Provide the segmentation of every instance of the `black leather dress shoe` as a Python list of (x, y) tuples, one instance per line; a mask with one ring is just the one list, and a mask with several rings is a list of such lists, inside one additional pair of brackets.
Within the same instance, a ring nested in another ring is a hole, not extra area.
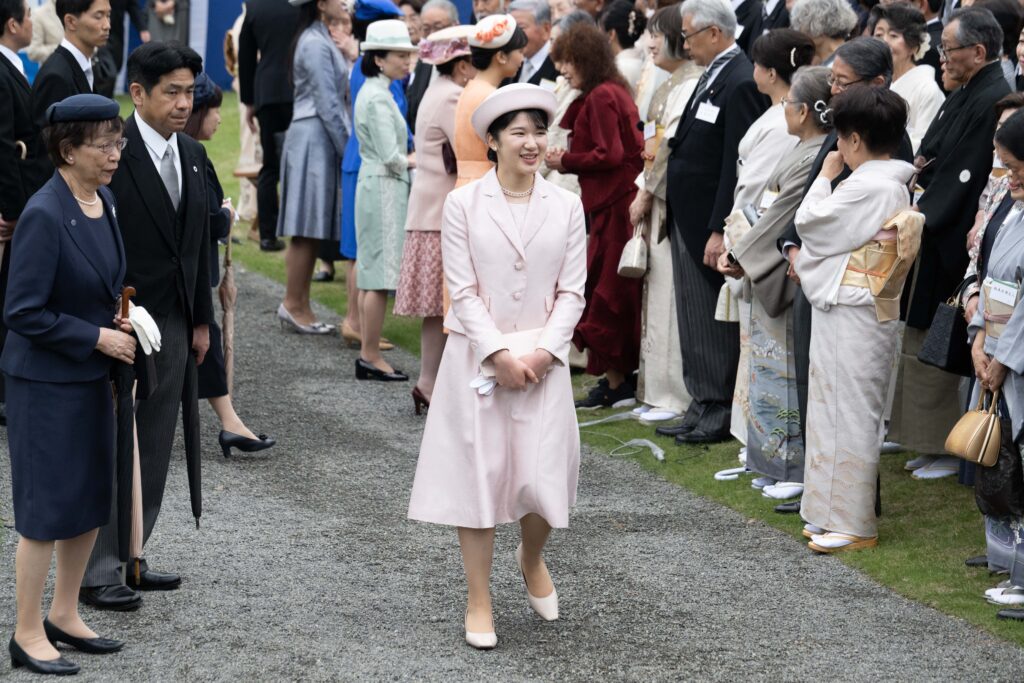
[(80, 666), (61, 657), (54, 660), (40, 660), (30, 657), (12, 637), (9, 644), (9, 650), (12, 668), (17, 669), (23, 667), (34, 673), (53, 675), (74, 675), (80, 671)]
[(181, 583), (181, 578), (178, 574), (157, 572), (147, 568), (140, 573), (140, 581), (136, 584), (133, 572), (129, 572), (127, 579), (127, 584), (129, 587), (139, 591), (164, 591), (175, 590), (179, 588)]
[(44, 618), (44, 630), (48, 639), (52, 644), (63, 643), (79, 651), (90, 654), (108, 654), (120, 651), (126, 644), (122, 641), (98, 637), (94, 638), (78, 638), (68, 634), (48, 620)]
[(404, 381), (408, 381), (408, 376), (404, 373), (396, 369), (392, 372), (388, 373), (377, 368), (372, 364), (365, 361), (361, 358), (357, 358), (355, 362), (355, 375), (358, 380), (372, 380), (388, 382)]
[(286, 246), (285, 242), (276, 238), (271, 239), (260, 239), (260, 250), (266, 252), (274, 252), (284, 250)]
[(799, 513), (801, 508), (801, 501), (799, 500), (789, 502), (776, 505), (774, 509), (776, 513), (787, 514)]
[(674, 437), (691, 432), (694, 428), (693, 426), (685, 423), (680, 424), (663, 426), (655, 428), (655, 433), (658, 435), (668, 437)]
[(130, 611), (138, 609), (142, 604), (142, 597), (139, 593), (124, 585), (117, 585), (80, 588), (79, 597), (80, 601), (101, 610), (118, 611)]
[(709, 444), (725, 442), (732, 438), (731, 434), (727, 431), (708, 433), (698, 428), (676, 435), (675, 440), (676, 444)]

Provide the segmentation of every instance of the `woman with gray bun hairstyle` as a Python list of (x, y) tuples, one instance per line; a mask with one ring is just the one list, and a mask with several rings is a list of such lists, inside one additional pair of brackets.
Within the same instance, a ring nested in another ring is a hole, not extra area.
[(805, 34), (813, 40), (816, 50), (814, 63), (830, 67), (836, 49), (850, 38), (859, 23), (857, 16), (846, 0), (797, 0), (790, 13), (790, 27)]

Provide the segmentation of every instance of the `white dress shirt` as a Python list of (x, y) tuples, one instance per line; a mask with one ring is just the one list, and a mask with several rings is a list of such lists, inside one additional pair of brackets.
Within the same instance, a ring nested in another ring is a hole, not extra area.
[(91, 89), (94, 89), (94, 76), (91, 60), (66, 38), (62, 40), (60, 45), (66, 49), (72, 54), (84, 73)]
[(0, 55), (6, 58), (12, 63), (22, 76), (25, 76), (24, 66), (22, 61), (18, 55), (7, 47), (1, 44), (0, 45)]
[(182, 193), (182, 175), (181, 158), (176, 133), (171, 135), (169, 139), (165, 139), (149, 125), (135, 112), (134, 117), (147, 150), (158, 174), (160, 174), (161, 162), (169, 145), (173, 150), (173, 161), (177, 176), (179, 198)]
[(519, 80), (520, 83), (527, 83), (531, 77), (537, 73), (542, 67), (550, 52), (550, 42), (545, 42), (543, 46), (530, 58), (524, 59)]

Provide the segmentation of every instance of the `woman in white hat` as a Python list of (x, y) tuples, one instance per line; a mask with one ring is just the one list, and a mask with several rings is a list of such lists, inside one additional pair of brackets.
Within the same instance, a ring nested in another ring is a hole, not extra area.
[(583, 207), (580, 198), (549, 183), (538, 174), (547, 146), (546, 131), (555, 110), (555, 96), (538, 86), (516, 83), (493, 92), (473, 114), (472, 123), (496, 167), (474, 183), (452, 191), (445, 204), (441, 229), (445, 279), (453, 302), (444, 323), (449, 332), (425, 428), (409, 511), (411, 519), (457, 527), (468, 585), (468, 602), (465, 622), (467, 643), (479, 649), (493, 648), (498, 641), (493, 628), (489, 585), (496, 524), (519, 522), (523, 539), (515, 554), (516, 569), (524, 578), (528, 603), (544, 620), (558, 619), (558, 596), (541, 554), (551, 529), (568, 527), (569, 509), (575, 502), (579, 463), (579, 438), (568, 364), (569, 343), (583, 310), (586, 273), (586, 242)]
[(356, 234), (360, 254), (356, 263), (361, 333), (361, 352), (355, 363), (357, 380), (408, 381), (408, 376), (392, 367), (381, 355), (380, 336), (386, 310), (388, 291), (397, 288), (402, 253), (410, 179), (408, 170), (414, 166), (414, 157), (408, 150), (408, 130), (405, 118), (394, 101), (389, 89), (392, 82), (408, 76), (411, 54), (418, 49), (411, 43), (407, 27), (402, 20), (390, 19), (375, 22), (368, 27), (366, 39), (360, 46), (364, 55), (359, 67), (367, 79), (357, 97), (354, 110), (355, 130), (360, 146), (362, 159), (356, 187), (355, 212)]
[(420, 61), (434, 66), (437, 74), (424, 93), (417, 115), (415, 141), (417, 168), (409, 199), (405, 243), (394, 309), (394, 314), (422, 318), (420, 374), (412, 393), (416, 414), (428, 406), (445, 342), (443, 323), (443, 280), (440, 233), (442, 208), (447, 195), (454, 187), (456, 179), (453, 151), (455, 109), (462, 90), (476, 72), (470, 62), (469, 35), (475, 28), (463, 25), (450, 27), (431, 34), (418, 44)]

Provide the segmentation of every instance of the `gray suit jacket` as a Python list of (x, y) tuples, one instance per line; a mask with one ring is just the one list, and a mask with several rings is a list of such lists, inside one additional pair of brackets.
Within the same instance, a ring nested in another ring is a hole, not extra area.
[(792, 304), (796, 285), (785, 275), (789, 264), (775, 247), (777, 241), (787, 228), (803, 199), (806, 182), (815, 159), (826, 136), (822, 135), (803, 141), (779, 162), (769, 179), (767, 189), (779, 195), (752, 227), (732, 248), (733, 255), (744, 269), (751, 282), (753, 293), (771, 317), (778, 317)]

